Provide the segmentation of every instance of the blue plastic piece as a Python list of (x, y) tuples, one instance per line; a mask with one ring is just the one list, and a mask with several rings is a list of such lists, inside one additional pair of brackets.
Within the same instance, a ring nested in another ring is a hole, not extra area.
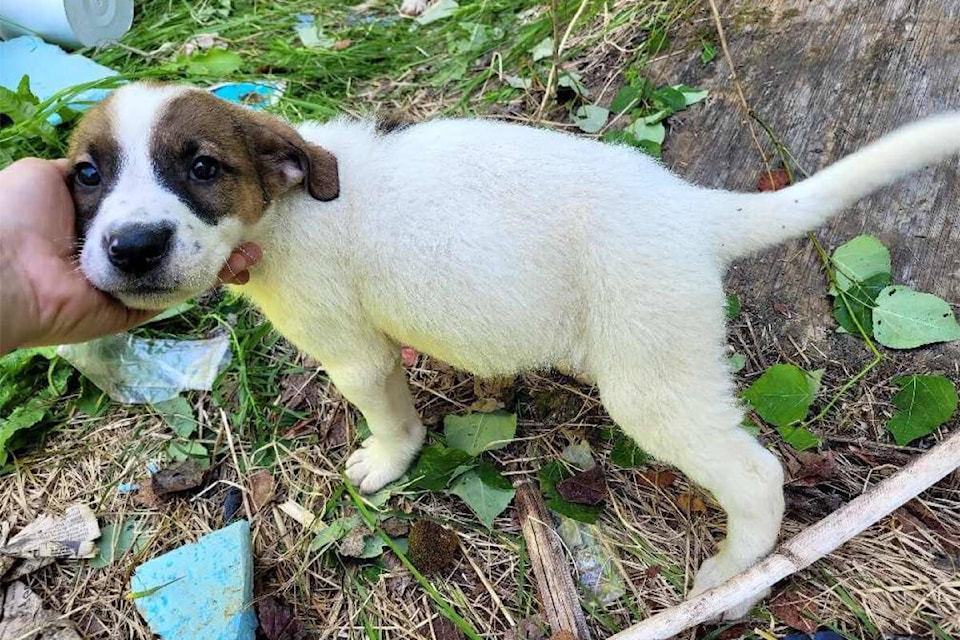
[(149, 561), (137, 568), (131, 580), (131, 589), (135, 596), (134, 602), (153, 632), (165, 640), (254, 640), (258, 621), (251, 605), (253, 598), (253, 567), (249, 523), (241, 520), (227, 527), (206, 535), (195, 543), (184, 546)]
[(223, 99), (257, 110), (261, 110), (277, 104), (284, 90), (283, 82), (260, 81), (262, 82), (248, 82), (224, 83), (210, 88), (211, 92)]
[[(29, 76), (31, 92), (42, 101), (67, 88), (117, 75), (114, 71), (78, 54), (67, 54), (63, 49), (32, 36), (22, 36), (0, 43), (0, 85), (15, 92), (24, 74)], [(73, 110), (82, 111), (107, 96), (111, 90), (94, 89), (80, 93), (68, 106)], [(61, 123), (60, 115), (52, 114), (48, 119), (49, 123), (55, 126)]]
[(814, 640), (844, 640), (843, 636), (831, 630), (827, 629), (823, 629), (816, 632), (814, 636)]

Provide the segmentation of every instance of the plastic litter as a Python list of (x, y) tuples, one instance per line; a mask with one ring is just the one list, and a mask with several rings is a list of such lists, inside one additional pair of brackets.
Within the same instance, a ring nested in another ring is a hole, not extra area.
[(579, 580), (582, 586), (597, 598), (599, 602), (605, 605), (616, 601), (626, 593), (622, 579), (614, 566), (609, 560), (610, 554), (605, 552), (596, 540), (594, 533), (598, 526), (576, 521), (567, 517), (558, 515), (557, 532), (573, 557)]
[[(59, 92), (81, 84), (89, 83), (118, 75), (117, 72), (78, 54), (68, 54), (59, 47), (32, 36), (21, 36), (0, 44), (0, 85), (12, 91), (16, 90), (23, 76), (29, 76), (31, 92), (43, 102)], [(109, 95), (108, 89), (91, 89), (78, 94), (66, 106), (75, 111), (82, 111)], [(46, 120), (53, 126), (59, 125), (63, 119), (55, 112)]]
[(58, 353), (116, 402), (131, 404), (154, 403), (170, 399), (187, 390), (210, 390), (217, 377), (228, 365), (230, 358), (230, 339), (227, 333), (212, 338), (196, 340), (148, 339), (126, 334), (118, 334), (75, 345), (65, 345), (58, 348)]
[(134, 0), (38, 0), (4, 0), (0, 5), (0, 36), (6, 39), (25, 34), (36, 34), (50, 41), (74, 48), (90, 46), (120, 39), (132, 26), (134, 11)]
[(257, 110), (261, 110), (276, 106), (279, 102), (286, 88), (286, 83), (282, 81), (254, 81), (249, 82), (222, 83), (209, 88), (211, 92), (223, 99)]

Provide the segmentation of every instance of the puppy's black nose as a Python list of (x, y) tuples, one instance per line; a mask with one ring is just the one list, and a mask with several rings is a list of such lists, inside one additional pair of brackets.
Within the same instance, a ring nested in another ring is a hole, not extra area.
[(156, 267), (167, 253), (173, 234), (173, 227), (166, 225), (149, 225), (135, 224), (122, 227), (104, 237), (105, 248), (109, 261), (120, 271), (133, 275), (143, 275)]

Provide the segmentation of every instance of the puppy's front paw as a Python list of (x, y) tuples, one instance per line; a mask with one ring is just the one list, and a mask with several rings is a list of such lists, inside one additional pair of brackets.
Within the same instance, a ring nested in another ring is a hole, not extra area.
[[(694, 581), (694, 585), (687, 598), (692, 598), (722, 583), (736, 575), (749, 566), (721, 552), (705, 561), (698, 571)], [(769, 594), (769, 589), (757, 597), (740, 603), (723, 612), (720, 616), (709, 622), (735, 621), (745, 618), (757, 602)]]
[(420, 15), (426, 8), (429, 0), (404, 0), (400, 8), (400, 12), (405, 15), (413, 17)]
[(424, 431), (422, 425), (416, 435), (408, 439), (391, 439), (375, 436), (371, 436), (363, 442), (361, 447), (348, 458), (346, 466), (346, 474), (351, 483), (359, 487), (361, 492), (369, 494), (377, 491), (387, 484), (399, 478), (407, 469), (417, 454), (423, 441)]

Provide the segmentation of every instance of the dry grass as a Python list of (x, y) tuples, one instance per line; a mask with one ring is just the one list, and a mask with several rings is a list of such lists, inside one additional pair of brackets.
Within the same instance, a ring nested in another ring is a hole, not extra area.
[[(61, 562), (33, 574), (28, 583), (52, 606), (76, 622), (92, 638), (146, 639), (151, 636), (126, 595), (132, 570), (142, 561), (195, 539), (223, 525), (223, 498), (230, 485), (248, 488), (255, 443), (204, 395), (196, 399), (206, 445), (218, 446), (212, 480), (194, 497), (177, 497), (149, 509), (137, 503), (135, 495), (117, 493), (117, 484), (142, 479), (147, 462), (161, 459), (171, 432), (155, 414), (120, 407), (99, 420), (76, 417), (57, 431), (43, 449), (19, 460), (16, 472), (0, 480), (0, 510), (18, 529), (43, 512), (58, 512), (76, 501), (94, 505), (105, 522), (141, 516), (150, 536), (142, 551), (100, 571), (81, 563)], [(529, 374), (517, 380), (512, 392), (491, 393), (471, 378), (422, 357), (409, 371), (418, 407), (429, 424), (436, 426), (444, 414), (465, 411), (481, 398), (513, 396), (521, 425), (518, 442), (494, 454), (498, 466), (512, 476), (535, 473), (542, 461), (555, 459), (566, 445), (586, 437), (607, 474), (611, 497), (595, 533), (627, 586), (627, 595), (608, 607), (589, 606), (596, 638), (681, 601), (698, 564), (715, 550), (724, 530), (723, 514), (703, 495), (707, 510), (687, 512), (677, 498), (699, 491), (678, 477), (669, 487), (652, 482), (651, 470), (621, 470), (612, 465), (597, 427), (612, 427), (593, 390), (555, 374)], [(257, 596), (276, 595), (293, 605), (310, 638), (432, 638), (437, 609), (390, 552), (381, 561), (359, 562), (328, 552), (320, 556), (309, 551), (310, 536), (276, 505), (290, 499), (316, 515), (349, 512), (349, 500), (327, 504), (342, 482), (340, 471), (355, 440), (355, 413), (308, 361), (304, 373), (287, 377), (275, 402), (315, 417), (289, 430), (271, 469), (279, 489), (275, 502), (252, 516)], [(960, 555), (960, 478), (956, 473), (899, 512), (875, 525), (833, 554), (774, 589), (810, 613), (855, 638), (897, 634), (930, 635), (933, 622), (948, 633), (960, 633), (960, 580), (947, 563)], [(430, 580), (452, 607), (483, 637), (505, 637), (515, 623), (538, 614), (538, 603), (518, 526), (512, 508), (499, 518), (493, 531), (486, 531), (456, 496), (411, 493), (395, 495), (384, 509), (409, 518), (427, 518), (446, 524), (459, 534), (464, 556), (449, 573)], [(790, 483), (784, 536), (791, 535), (895, 471), (920, 450), (890, 446), (881, 424), (891, 415), (889, 380), (901, 364), (893, 359), (868, 376), (816, 429), (836, 458), (836, 471), (807, 487)], [(580, 53), (566, 67), (581, 73), (600, 102), (608, 101), (620, 83), (624, 65), (642, 55), (646, 15), (630, 0), (617, 0), (575, 28), (566, 46)], [(827, 369), (821, 398), (828, 398), (863, 362), (830, 360), (810, 344), (799, 347), (782, 337), (775, 320), (746, 312), (731, 327), (729, 341), (748, 356), (748, 367), (738, 375), (745, 382), (781, 358)], [(391, 82), (373, 82), (356, 88), (356, 101), (427, 117), (448, 111), (462, 96), (435, 88), (399, 90), (407, 80), (402, 76)], [(532, 120), (542, 97), (536, 88), (506, 103), (474, 106), (490, 116)], [(761, 436), (784, 460), (794, 479), (806, 468), (771, 430)], [(783, 633), (786, 627), (765, 610), (739, 632)], [(705, 20), (704, 7), (695, 1), (676, 10), (674, 20)], [(558, 113), (544, 113), (541, 125), (562, 127)], [(291, 348), (281, 343), (273, 351), (296, 361)], [(678, 42), (668, 55), (695, 55)], [(689, 631), (684, 637), (703, 637), (703, 629)], [(224, 433), (234, 428), (232, 451)]]

